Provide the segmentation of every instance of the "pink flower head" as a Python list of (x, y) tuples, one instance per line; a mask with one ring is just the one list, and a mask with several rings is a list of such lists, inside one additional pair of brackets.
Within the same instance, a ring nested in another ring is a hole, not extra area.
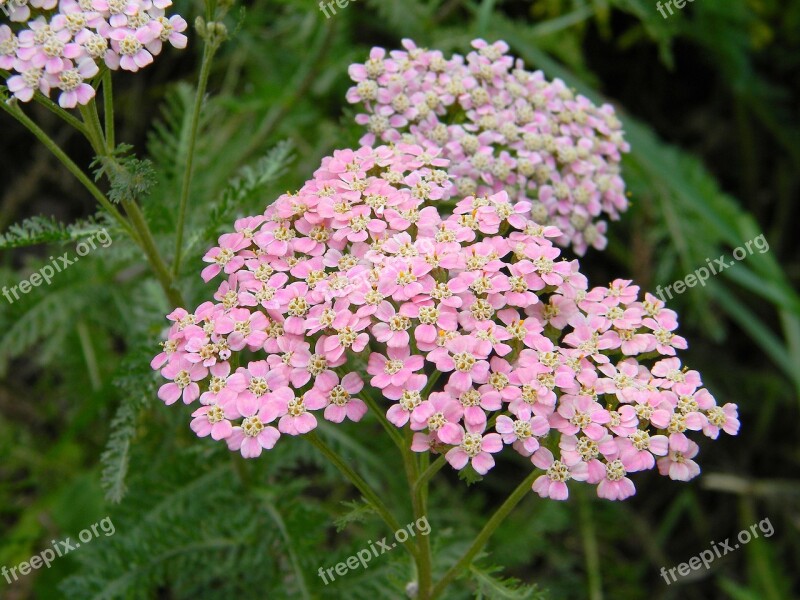
[[(225, 440), (230, 448), (250, 458), (273, 446), (280, 434), (304, 435), (319, 425), (319, 410), (329, 422), (361, 421), (369, 400), (385, 406), (387, 421), (408, 431), (412, 451), (443, 454), (453, 467), (487, 473), (506, 444), (545, 471), (532, 485), (540, 496), (566, 499), (569, 479), (596, 485), (600, 497), (621, 501), (636, 492), (631, 474), (656, 467), (675, 478), (688, 479), (694, 472), (693, 432), (736, 434), (739, 424), (736, 405), (717, 406), (697, 372), (684, 367), (673, 354), (684, 343), (675, 334), (677, 316), (624, 279), (591, 290), (577, 260), (564, 260), (554, 242), (580, 248), (599, 244), (600, 214), (615, 215), (626, 206), (616, 172), (621, 135), (609, 109), (595, 109), (560, 82), (547, 83), (541, 73), (520, 78), (521, 67), (508, 60), (504, 45), (480, 42), (471, 56), (452, 59), (405, 42), (403, 50), (389, 55), (379, 52), (354, 72), (360, 80), (348, 95), (376, 105), (367, 118), (376, 138), (414, 119), (415, 126), (388, 145), (335, 151), (300, 190), (280, 196), (260, 215), (241, 218), (205, 257), (204, 278), (225, 277), (211, 297), (193, 312), (173, 310), (163, 349), (150, 364), (168, 380), (158, 392), (164, 402), (201, 400), (190, 425), (198, 435)], [(132, 17), (104, 31), (162, 34), (152, 19)], [(586, 121), (559, 119), (548, 128), (547, 113), (586, 111)], [(442, 123), (451, 107), (464, 111), (465, 125)], [(653, 361), (653, 351), (666, 357)]]

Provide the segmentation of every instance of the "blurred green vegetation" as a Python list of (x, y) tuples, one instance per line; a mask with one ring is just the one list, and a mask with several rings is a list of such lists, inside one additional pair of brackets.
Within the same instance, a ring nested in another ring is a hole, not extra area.
[[(800, 176), (800, 2), (772, 0), (697, 0), (666, 20), (651, 0), (357, 0), (328, 19), (308, 0), (269, 0), (234, 6), (226, 22), (232, 34), (215, 59), (199, 137), (180, 287), (192, 308), (212, 289), (199, 278), (202, 254), (238, 216), (259, 213), (276, 195), (299, 186), (334, 148), (355, 146), (360, 135), (345, 100), (348, 64), (362, 60), (373, 44), (395, 49), (403, 37), (447, 51), (467, 52), (471, 38), (505, 39), (528, 66), (560, 78), (596, 101), (612, 101), (621, 114), (632, 150), (623, 167), (633, 208), (611, 228), (610, 249), (581, 260), (594, 285), (627, 275), (648, 289), (669, 284), (764, 232), (771, 247), (669, 302), (682, 316), (682, 333), (691, 343), (685, 358), (719, 400), (739, 403), (742, 434), (701, 446), (702, 477), (686, 485), (649, 474), (637, 478), (638, 496), (620, 506), (577, 493), (563, 505), (529, 496), (494, 537), (471, 577), (459, 581), (447, 598), (552, 598), (781, 600), (799, 597), (800, 457), (800, 246), (798, 240)], [(403, 552), (388, 554), (326, 587), (316, 573), (392, 532), (358, 509), (343, 532), (333, 525), (351, 510), (358, 494), (301, 439), (282, 444), (260, 460), (246, 463), (216, 442), (197, 440), (188, 428), (190, 408), (165, 409), (156, 396), (156, 380), (148, 366), (170, 307), (142, 258), (121, 232), (106, 224), (115, 243), (61, 272), (51, 284), (0, 310), (0, 565), (12, 566), (109, 515), (117, 530), (9, 587), (0, 579), (0, 596), (7, 598), (398, 598), (410, 576)], [(193, 38), (187, 52), (167, 51), (153, 67), (136, 76), (118, 75), (118, 138), (152, 161), (159, 183), (141, 202), (165, 255), (171, 252), (200, 45)], [(78, 226), (65, 229), (42, 220), (17, 231), (23, 240), (1, 242), (0, 285), (13, 285), (83, 238), (96, 208), (73, 180), (16, 124), (2, 116), (0, 224), (5, 232), (11, 223), (40, 215)], [(522, 461), (498, 466), (481, 484), (468, 486), (446, 470), (432, 484), (430, 521), (438, 570), (446, 570), (496, 506), (530, 468)], [(372, 420), (363, 426), (322, 427), (321, 434), (398, 508), (408, 505), (398, 460)], [(768, 516), (775, 531), (669, 587), (659, 574)], [(31, 107), (38, 121), (88, 169), (91, 151), (45, 112)], [(203, 7), (179, 0), (175, 8), (191, 22)], [(538, 592), (506, 582), (509, 577), (538, 586)]]

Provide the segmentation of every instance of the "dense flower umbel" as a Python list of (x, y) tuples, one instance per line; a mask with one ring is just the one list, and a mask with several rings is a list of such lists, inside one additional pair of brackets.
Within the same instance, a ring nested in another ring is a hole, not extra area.
[(560, 237), (559, 229), (530, 222), (504, 192), (459, 200), (449, 217), (436, 209), (455, 191), (437, 149), (402, 144), (334, 152), (299, 192), (282, 196), (261, 215), (242, 219), (205, 256), (204, 280), (225, 276), (214, 297), (191, 313), (179, 308), (168, 316), (172, 322), (164, 349), (151, 363), (168, 381), (158, 393), (166, 403), (200, 401), (191, 425), (196, 434), (222, 440), (248, 458), (273, 447), (281, 435), (304, 435), (316, 427), (319, 419), (360, 421), (368, 409), (362, 399), (364, 374), (390, 405), (386, 416), (392, 424), (414, 430), (412, 451), (442, 453), (456, 470), (469, 465), (483, 475), (495, 465), (495, 455), (505, 448), (527, 457), (545, 472), (532, 487), (542, 496), (565, 499), (570, 478), (595, 484), (601, 497), (620, 500), (635, 492), (629, 473), (655, 468), (674, 479), (687, 480), (697, 474), (696, 446), (685, 434), (698, 430), (715, 439), (721, 429), (733, 435), (739, 429), (735, 405), (718, 406), (702, 385), (699, 374), (682, 366), (674, 351), (687, 345), (676, 333), (676, 315), (649, 293), (641, 300), (638, 287), (623, 279), (590, 291), (576, 261), (563, 260), (550, 240)]
[[(29, 0), (0, 0), (0, 5), (7, 4), (12, 25), (21, 24), (16, 30), (5, 24), (0, 24), (0, 68), (14, 72), (7, 80), (8, 89), (20, 101), (29, 102), (37, 90), (49, 96), (51, 89), (60, 90), (59, 103), (63, 108), (73, 108), (78, 104), (87, 104), (95, 95), (95, 88), (87, 82), (99, 73), (99, 63), (104, 63), (109, 68), (136, 71), (150, 64), (166, 42), (177, 48), (185, 48), (188, 38), (182, 33), (187, 27), (186, 21), (178, 15), (167, 18), (163, 11), (172, 4), (171, 0)], [(37, 16), (32, 19), (31, 6)]]
[(629, 149), (622, 135), (620, 122), (609, 104), (596, 108), (588, 99), (571, 91), (561, 80), (546, 81), (542, 73), (525, 71), (522, 62), (507, 55), (508, 47), (503, 41), (491, 45), (480, 39), (471, 43), (476, 50), (463, 57), (457, 54), (447, 60), (440, 51), (419, 49), (411, 40), (403, 40), (404, 51), (387, 51), (374, 47), (367, 62), (350, 66), (350, 76), (356, 84), (347, 94), (348, 101), (359, 104), (366, 110), (355, 119), (369, 130), (360, 143), (373, 144), (376, 139), (384, 142), (433, 143), (443, 148), (443, 156), (451, 161), (449, 169), (462, 196), (483, 195), (506, 191), (522, 213), (540, 224), (557, 226), (562, 233), (553, 241), (582, 255), (590, 245), (601, 250), (606, 246), (604, 214), (614, 220), (627, 209), (625, 186), (619, 174), (620, 153)]

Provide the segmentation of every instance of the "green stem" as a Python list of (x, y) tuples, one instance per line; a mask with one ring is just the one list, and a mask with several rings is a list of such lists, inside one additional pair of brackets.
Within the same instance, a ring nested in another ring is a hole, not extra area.
[[(135, 240), (145, 254), (169, 301), (175, 306), (186, 306), (181, 294), (175, 286), (175, 281), (160, 253), (148, 224), (138, 204), (132, 199), (123, 199), (121, 203), (136, 233)], [(103, 132), (98, 113), (96, 101), (93, 99), (89, 104), (80, 108), (83, 119), (90, 134), (90, 140), (97, 155), (102, 159), (116, 162), (113, 152), (114, 148), (110, 146)]]
[(603, 600), (602, 585), (602, 580), (600, 572), (599, 554), (594, 524), (591, 513), (591, 505), (583, 490), (578, 490), (579, 513), (582, 538), (588, 576), (589, 600)]
[(86, 363), (90, 381), (93, 391), (97, 391), (101, 389), (102, 385), (100, 375), (97, 358), (92, 345), (89, 332), (85, 322), (82, 320), (78, 322), (76, 327), (79, 339)]
[(419, 477), (414, 485), (414, 493), (422, 489), (425, 484), (446, 464), (446, 459), (444, 453), (426, 468)]
[(283, 518), (275, 506), (265, 494), (264, 497), (264, 504), (267, 512), (273, 520), (277, 527), (283, 539), (288, 555), (289, 561), (294, 571), (299, 595), (303, 600), (311, 600), (311, 596), (308, 589), (301, 564), (292, 543), (292, 538), (289, 533)]
[[(342, 457), (326, 444), (314, 431), (303, 436), (340, 470), (362, 494), (391, 529), (394, 533), (400, 529), (400, 525), (377, 494), (362, 477), (353, 470)], [(416, 552), (411, 544), (402, 545), (416, 561)]]
[(441, 595), (447, 587), (460, 572), (469, 567), (472, 560), (483, 547), (498, 527), (508, 515), (525, 496), (529, 492), (534, 480), (540, 474), (534, 469), (519, 485), (498, 509), (487, 522), (481, 531), (458, 562), (450, 568), (435, 586), (430, 596), (430, 600), (433, 600)]
[[(33, 99), (38, 103), (69, 124), (83, 135), (88, 138), (88, 134), (83, 123), (39, 91), (35, 91)], [(6, 80), (11, 76), (10, 72), (0, 69), (0, 76)]]
[[(16, 102), (0, 102), (0, 107), (27, 128), (78, 180), (131, 238), (145, 253), (161, 285), (170, 301), (177, 306), (185, 306), (180, 292), (174, 287), (174, 281), (158, 250), (150, 230), (138, 205), (132, 201), (123, 201), (122, 204), (131, 219), (130, 223), (116, 207), (91, 180), (43, 130), (26, 115)], [(81, 111), (84, 121), (79, 128), (89, 140), (96, 154), (101, 157), (108, 157), (111, 151), (106, 144), (96, 107), (96, 103), (93, 99), (88, 106), (82, 106)]]
[(86, 105), (80, 105), (79, 109), (88, 132), (90, 141), (95, 151), (98, 156), (105, 156), (108, 152), (105, 139), (97, 112), (95, 99), (93, 99)]
[(113, 204), (75, 163), (65, 154), (61, 148), (14, 103), (0, 102), (0, 107), (13, 117), (29, 130), (79, 181), (109, 214), (118, 222), (121, 227), (135, 242), (139, 243), (139, 238), (136, 232)]
[[(418, 483), (420, 478), (418, 464), (410, 448), (410, 439), (401, 450), (402, 451), (412, 503), (412, 507), (415, 521), (427, 517), (427, 509), (423, 491), (424, 485), (420, 487)], [(432, 560), (429, 536), (418, 535), (416, 539), (417, 543), (417, 555), (416, 559), (418, 591), (417, 600), (428, 600), (432, 585)], [(409, 434), (412, 432), (407, 430)]]
[(204, 47), (203, 55), (190, 125), (189, 140), (179, 203), (179, 209), (173, 267), (172, 270), (173, 276), (178, 276), (182, 256), (183, 236), (185, 224), (185, 219), (191, 185), (196, 144), (202, 106), (206, 91), (212, 59), (218, 45), (206, 43)]
[(368, 406), (369, 410), (373, 412), (382, 425), (394, 442), (402, 452), (406, 447), (406, 443), (398, 429), (390, 422), (388, 420), (384, 413), (371, 396), (367, 393), (362, 396), (362, 398)]
[(129, 200), (123, 200), (122, 204), (130, 219), (131, 223), (138, 233), (139, 245), (145, 253), (157, 278), (171, 303), (175, 306), (186, 306), (179, 290), (175, 287), (173, 278), (157, 247), (154, 239), (141, 210), (136, 202)]
[(102, 76), (104, 107), (104, 112), (105, 134), (107, 147), (112, 150), (116, 147), (115, 140), (115, 132), (114, 115), (112, 82), (111, 71), (106, 69)]
[(435, 385), (442, 373), (440, 370), (436, 370), (429, 376), (425, 387), (421, 393), (423, 400), (427, 399), (433, 389)]
[(73, 127), (88, 139), (88, 133), (84, 124), (79, 120), (66, 111), (39, 92), (37, 92), (34, 97), (36, 101)]

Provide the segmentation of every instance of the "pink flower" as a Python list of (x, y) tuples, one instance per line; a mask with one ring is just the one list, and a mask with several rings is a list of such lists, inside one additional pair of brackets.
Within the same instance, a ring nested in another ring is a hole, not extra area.
[(496, 433), (483, 434), (483, 428), (468, 428), (467, 432), (461, 429), (461, 436), (457, 446), (449, 450), (445, 455), (446, 459), (455, 469), (460, 470), (470, 463), (475, 471), (484, 476), (495, 464), (492, 454), (500, 451), (503, 445), (501, 436)]
[(190, 425), (192, 430), (200, 437), (205, 437), (209, 435), (215, 440), (222, 440), (230, 437), (233, 432), (233, 427), (229, 419), (233, 418), (229, 411), (226, 415), (225, 408), (217, 404), (203, 406), (191, 414), (194, 418)]
[(417, 371), (423, 368), (424, 360), (421, 355), (411, 355), (409, 348), (395, 348), (389, 347), (386, 356), (374, 352), (370, 354), (367, 369), (368, 374), (373, 375), (370, 384), (382, 390), (390, 387), (396, 389), (400, 389), (404, 383)]
[(228, 334), (227, 343), (232, 350), (242, 350), (245, 346), (254, 351), (262, 347), (267, 338), (266, 328), (268, 324), (268, 319), (262, 312), (251, 313), (247, 308), (238, 308), (232, 310), (226, 315), (218, 319), (214, 331), (219, 334)]
[(196, 400), (200, 394), (199, 386), (196, 382), (205, 378), (208, 373), (208, 369), (198, 363), (192, 363), (185, 359), (169, 363), (161, 371), (162, 376), (173, 381), (163, 385), (159, 388), (158, 397), (168, 405), (175, 403), (181, 397), (186, 405)]
[(290, 435), (301, 435), (307, 433), (317, 427), (317, 418), (309, 411), (320, 409), (326, 406), (328, 400), (321, 396), (311, 396), (297, 399), (289, 388), (282, 388), (280, 391), (280, 400), (286, 404), (287, 408), (287, 413), (282, 416), (279, 422), (278, 428), (282, 433), (286, 433)]
[(573, 435), (582, 430), (591, 440), (599, 441), (606, 433), (606, 428), (602, 426), (609, 423), (611, 418), (607, 410), (603, 409), (601, 405), (588, 396), (576, 396), (566, 395), (561, 397), (561, 402), (556, 414), (551, 417), (551, 425), (566, 435)]
[(623, 500), (635, 494), (635, 487), (632, 481), (626, 476), (627, 472), (622, 460), (616, 459), (606, 465), (606, 472), (605, 476), (600, 482), (597, 489), (597, 493), (599, 497), (611, 500)]
[(188, 38), (183, 32), (187, 29), (188, 25), (184, 18), (179, 15), (173, 15), (167, 19), (163, 14), (163, 10), (151, 9), (151, 13), (156, 19), (161, 26), (161, 30), (159, 36), (146, 44), (146, 48), (154, 55), (158, 55), (161, 51), (163, 42), (169, 42), (174, 48), (181, 49), (187, 47)]
[[(193, 312), (173, 310), (163, 350), (151, 363), (168, 380), (158, 394), (166, 402), (201, 400), (190, 427), (199, 435), (226, 440), (230, 448), (254, 457), (284, 434), (303, 435), (318, 426), (318, 410), (331, 422), (360, 421), (367, 411), (360, 372), (365, 357), (373, 395), (391, 400), (385, 418), (397, 427), (409, 426), (412, 451), (442, 454), (458, 470), (471, 462), (477, 473), (486, 474), (505, 443), (546, 471), (532, 485), (541, 496), (565, 499), (570, 478), (597, 486), (598, 496), (621, 500), (636, 492), (630, 474), (656, 467), (681, 479), (691, 475), (692, 431), (712, 436), (739, 431), (736, 405), (717, 406), (698, 375), (670, 357), (652, 364), (650, 351), (681, 345), (671, 332), (678, 326), (675, 315), (649, 296), (638, 302), (638, 287), (624, 279), (590, 290), (577, 261), (563, 260), (553, 242), (563, 235), (574, 248), (590, 243), (590, 219), (602, 213), (606, 202), (621, 210), (615, 183), (593, 179), (595, 143), (611, 154), (620, 149), (607, 139), (592, 141), (592, 127), (618, 136), (607, 111), (597, 123), (558, 122), (558, 129), (541, 129), (537, 115), (548, 110), (588, 110), (585, 99), (570, 100), (567, 88), (533, 73), (525, 82), (506, 81), (510, 64), (500, 46), (481, 43), (471, 59), (453, 62), (453, 69), (466, 68), (467, 79), (453, 78), (442, 58), (405, 43), (406, 53), (376, 56), (354, 94), (384, 105), (386, 114), (413, 120), (426, 141), (411, 146), (398, 136), (395, 146), (336, 151), (298, 192), (283, 194), (259, 216), (241, 218), (206, 257), (208, 278), (225, 271), (225, 282)], [(472, 125), (462, 131), (436, 122), (434, 111), (443, 114), (456, 102)], [(417, 89), (404, 88), (416, 79), (416, 69), (436, 66), (430, 79)], [(537, 183), (535, 198), (514, 197), (513, 186), (525, 186), (529, 177)], [(453, 87), (444, 97), (427, 94), (445, 78)], [(533, 93), (535, 114), (511, 99)], [(458, 165), (449, 173), (442, 145)], [(487, 89), (495, 80), (521, 87)], [(452, 215), (438, 200), (454, 199)], [(561, 231), (562, 217), (573, 229)], [(493, 190), (498, 181), (509, 189)], [(559, 447), (559, 459), (548, 449)]]
[(59, 105), (63, 108), (74, 108), (77, 104), (86, 105), (95, 95), (95, 91), (93, 87), (83, 81), (91, 78), (97, 74), (99, 70), (95, 62), (87, 57), (79, 60), (77, 68), (72, 68), (72, 61), (64, 61), (64, 69), (58, 74), (58, 87), (62, 92), (59, 97)]
[(372, 332), (377, 341), (386, 343), (389, 348), (402, 348), (408, 346), (410, 339), (407, 331), (411, 325), (410, 319), (397, 312), (390, 302), (384, 301), (379, 306), (375, 314), (379, 322), (372, 326)]
[(343, 356), (346, 350), (350, 349), (352, 352), (359, 353), (364, 350), (369, 340), (369, 335), (362, 331), (369, 325), (369, 320), (350, 313), (347, 311), (340, 311), (334, 320), (332, 327), (336, 330), (336, 334), (330, 336), (325, 339), (324, 348), (326, 354), (331, 361), (337, 360)]
[(346, 418), (358, 423), (367, 411), (367, 406), (361, 399), (351, 397), (363, 389), (363, 382), (357, 373), (347, 373), (339, 384), (338, 377), (333, 381), (319, 383), (306, 393), (304, 398), (306, 406), (318, 406), (327, 404), (324, 414), (324, 418), (333, 422), (340, 423)]
[(386, 415), (388, 420), (398, 427), (403, 427), (409, 420), (411, 413), (422, 404), (422, 400), (420, 392), (424, 387), (427, 382), (427, 377), (423, 375), (411, 376), (404, 384), (403, 388), (399, 396), (399, 402), (390, 407)]
[(739, 432), (740, 424), (738, 417), (738, 409), (736, 405), (731, 403), (726, 403), (723, 407), (713, 406), (707, 410), (707, 423), (703, 428), (703, 433), (713, 439), (717, 439), (720, 430), (730, 435), (735, 435)]
[(234, 234), (226, 234), (220, 237), (219, 242), (221, 246), (210, 249), (203, 258), (204, 261), (212, 264), (204, 269), (201, 274), (203, 280), (207, 282), (220, 273), (224, 269), (225, 274), (232, 274), (243, 267), (245, 260), (243, 256), (237, 256), (238, 252), (251, 245), (251, 241), (241, 233)]
[(699, 447), (696, 443), (689, 441), (687, 449), (682, 451), (676, 450), (671, 447), (667, 455), (657, 461), (659, 471), (661, 475), (669, 476), (671, 480), (688, 481), (700, 474), (700, 469), (696, 462), (692, 460), (698, 453)]
[(300, 336), (284, 335), (277, 339), (275, 353), (270, 354), (267, 358), (271, 371), (279, 373), (295, 387), (300, 388), (312, 377), (307, 368), (311, 358), (311, 354), (308, 343)]
[(284, 324), (284, 328), (286, 332), (296, 335), (302, 335), (305, 330), (305, 319), (310, 307), (307, 297), (309, 291), (308, 284), (297, 282), (289, 285), (283, 289), (276, 292), (275, 298), (281, 307), (289, 315)]
[(51, 85), (44, 76), (43, 69), (35, 67), (29, 63), (21, 63), (16, 68), (20, 75), (14, 75), (7, 80), (7, 85), (10, 92), (22, 102), (27, 102), (31, 100), (35, 92), (40, 91), (43, 95), (48, 95)]
[(532, 464), (541, 469), (546, 470), (545, 474), (537, 478), (532, 485), (532, 489), (543, 498), (551, 498), (555, 500), (566, 500), (569, 494), (566, 482), (572, 479), (579, 481), (585, 481), (588, 476), (588, 468), (585, 462), (578, 462), (569, 467), (559, 460), (556, 460), (549, 449), (541, 447), (531, 457)]
[(496, 431), (501, 435), (505, 444), (513, 444), (515, 450), (524, 456), (529, 456), (539, 448), (539, 442), (537, 438), (543, 437), (549, 432), (550, 428), (547, 418), (537, 416), (527, 420), (515, 420), (502, 414), (497, 419), (495, 427)]
[(428, 399), (415, 408), (411, 414), (411, 430), (427, 429), (443, 443), (452, 445), (460, 443), (463, 432), (458, 424), (464, 412), (458, 402), (454, 401), (450, 395), (445, 393), (433, 393)]
[(460, 390), (466, 390), (472, 386), (473, 382), (484, 383), (488, 380), (489, 364), (482, 355), (477, 353), (477, 340), (469, 336), (461, 336), (447, 343), (447, 349), (438, 349), (429, 355), (429, 359), (434, 361), (438, 370), (445, 372), (456, 371), (450, 376), (449, 384)]
[(252, 403), (247, 406), (247, 410), (240, 416), (244, 417), (241, 426), (234, 427), (227, 441), (229, 449), (240, 451), (244, 458), (256, 458), (260, 456), (263, 450), (269, 450), (273, 448), (280, 436), (279, 430), (274, 427), (264, 425), (274, 420), (276, 415), (273, 407), (267, 403), (260, 406), (256, 403)]
[(226, 388), (229, 393), (235, 393), (235, 410), (238, 415), (251, 416), (259, 409), (260, 405), (264, 403), (270, 410), (270, 417), (267, 422), (271, 421), (284, 412), (284, 408), (279, 401), (274, 399), (270, 394), (275, 390), (285, 387), (287, 381), (280, 373), (270, 370), (268, 363), (262, 360), (249, 363), (246, 368), (241, 367), (227, 379)]

